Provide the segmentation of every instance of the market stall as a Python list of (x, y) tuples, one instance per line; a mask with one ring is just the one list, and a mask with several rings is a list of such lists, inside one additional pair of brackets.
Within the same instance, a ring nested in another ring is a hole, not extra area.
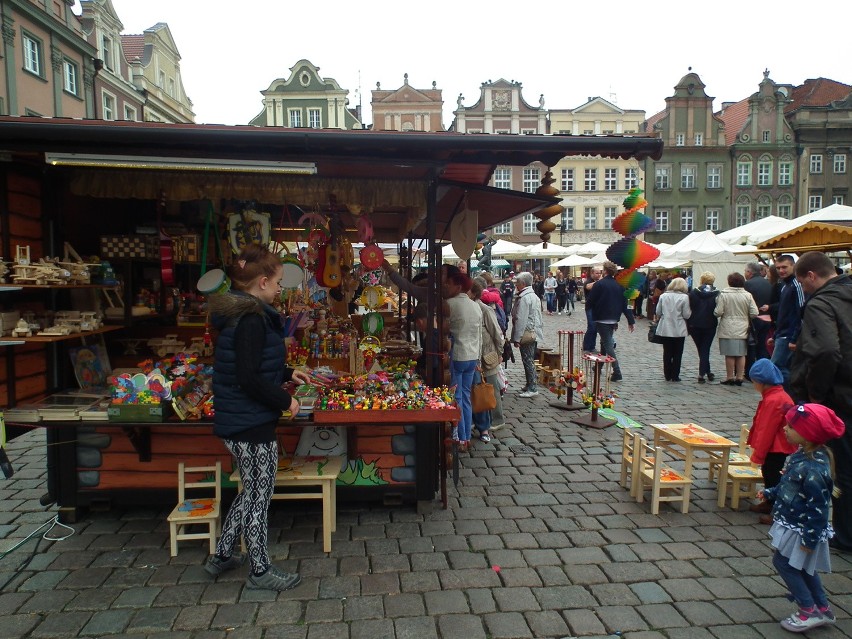
[[(281, 301), (293, 327), (293, 344), (306, 350), (307, 365), (353, 375), (379, 372), (366, 358), (365, 338), (374, 337), (380, 345), (372, 355), (377, 362), (388, 339), (409, 342), (406, 302), (398, 297), (390, 307), (379, 303), (376, 290), (355, 299), (356, 288), (384, 287), (367, 279), (378, 269), (357, 267), (353, 256), (347, 273), (317, 271), (348, 256), (349, 247), (361, 240), (360, 262), (381, 257), (362, 253), (382, 241), (411, 247), (413, 238), (425, 238), (429, 247), (429, 316), (440, 315), (437, 292), (438, 240), (450, 240), (451, 221), (462, 211), (477, 213), (477, 230), (554, 205), (555, 197), (486, 187), (496, 165), (526, 165), (536, 160), (552, 166), (564, 155), (581, 154), (640, 158), (661, 153), (661, 142), (645, 137), (497, 136), (299, 130), (263, 128), (0, 118), (0, 148), (10, 159), (0, 165), (4, 190), (0, 195), (4, 253), (9, 256), (19, 244), (28, 243), (34, 259), (56, 254), (59, 242), (69, 241), (81, 255), (110, 256), (116, 284), (103, 278), (101, 286), (121, 285), (122, 304), (115, 304), (116, 339), (105, 342), (112, 358), (132, 367), (151, 352), (127, 353), (132, 346), (147, 346), (153, 338), (166, 355), (180, 343), (210, 348), (216, 337), (205, 327), (204, 296), (192, 288), (201, 276), (231, 259), (231, 239), (268, 233), (271, 241), (311, 243), (312, 232), (327, 233), (311, 247), (326, 253), (289, 255), (304, 277)], [(207, 462), (211, 456), (231, 463), (202, 413), (196, 421), (160, 416), (161, 421), (84, 422), (77, 413), (69, 419), (56, 419), (48, 430), (49, 492), (64, 509), (130, 497), (138, 503), (153, 502), (156, 492), (173, 493), (176, 461)], [(452, 420), (454, 408), (431, 412), (430, 421), (419, 421), (404, 408), (380, 405), (366, 408), (315, 406), (311, 419), (282, 422), (281, 441), (285, 451), (298, 453), (332, 436), (347, 449), (353, 493), (361, 499), (369, 490), (387, 501), (433, 499), (439, 484), (441, 425)], [(27, 386), (46, 396), (72, 382), (58, 345), (38, 348), (26, 341), (22, 347), (45, 364), (27, 376), (44, 381)], [(20, 393), (24, 388), (12, 346), (5, 347), (3, 384), (7, 408), (38, 398)], [(400, 272), (410, 276), (410, 253), (401, 260)], [(366, 312), (350, 318), (350, 304)], [(38, 293), (25, 289), (26, 302)]]

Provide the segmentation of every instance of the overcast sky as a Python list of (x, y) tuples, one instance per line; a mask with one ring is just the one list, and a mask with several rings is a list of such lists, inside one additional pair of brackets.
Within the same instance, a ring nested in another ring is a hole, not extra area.
[(167, 23), (179, 49), (184, 87), (193, 104), (197, 123), (246, 124), (262, 110), (262, 92), (276, 79), (289, 77), (291, 66), (304, 57), (320, 68), (320, 76), (333, 78), (349, 92), (350, 106), (358, 104), (360, 87), (365, 122), (369, 122), (371, 92), (379, 81), (385, 90), (401, 86), (405, 72), (414, 88), (430, 88), (433, 81), (443, 90), (445, 127), (450, 126), (459, 93), (468, 107), (477, 101), (481, 83), (501, 78), (522, 82), (525, 101), (534, 106), (543, 92), (546, 108), (575, 108), (592, 96), (601, 96), (626, 109), (641, 109), (649, 116), (663, 109), (677, 82), (691, 67), (703, 80), (717, 110), (723, 101), (737, 101), (755, 92), (766, 68), (777, 83), (799, 84), (808, 78), (825, 77), (852, 85), (852, 70), (835, 26), (850, 24), (852, 3), (814, 0), (796, 6), (738, 0), (699, 4), (668, 0), (589, 2), (502, 2), (433, 0), (419, 4), (394, 0), (297, 2), (285, 0), (111, 0), (127, 34), (139, 33), (159, 22)]

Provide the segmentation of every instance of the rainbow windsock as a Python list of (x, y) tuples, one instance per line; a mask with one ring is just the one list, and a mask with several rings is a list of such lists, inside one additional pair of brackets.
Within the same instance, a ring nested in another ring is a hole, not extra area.
[(611, 261), (624, 268), (615, 278), (626, 290), (624, 296), (631, 300), (638, 295), (638, 287), (642, 280), (642, 275), (635, 270), (659, 257), (660, 251), (649, 244), (637, 239), (636, 236), (654, 228), (654, 221), (641, 211), (649, 204), (642, 196), (643, 190), (636, 187), (630, 190), (623, 203), (626, 210), (612, 222), (612, 229), (625, 237), (613, 243), (606, 251), (607, 258)]

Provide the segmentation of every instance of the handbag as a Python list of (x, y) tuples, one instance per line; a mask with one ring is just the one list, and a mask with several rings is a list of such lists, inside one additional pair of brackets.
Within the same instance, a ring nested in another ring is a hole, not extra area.
[(482, 382), (473, 384), (471, 391), (471, 397), (472, 413), (478, 413), (493, 410), (496, 406), (496, 399), (493, 385), (484, 381)]
[(497, 367), (501, 362), (502, 357), (500, 352), (495, 350), (489, 352), (482, 356), (482, 364), (484, 369), (489, 370)]
[(656, 334), (657, 324), (655, 323), (650, 323), (648, 331), (648, 341), (652, 343), (661, 344), (663, 343), (662, 337), (661, 337)]
[(520, 345), (525, 345), (536, 342), (537, 337), (536, 336), (536, 332), (533, 330), (525, 330), (520, 339), (519, 342)]

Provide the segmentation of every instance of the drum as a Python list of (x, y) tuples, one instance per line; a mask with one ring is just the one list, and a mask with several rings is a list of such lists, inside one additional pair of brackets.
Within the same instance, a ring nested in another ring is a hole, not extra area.
[(283, 273), (281, 283), (282, 289), (293, 289), (301, 287), (304, 277), (304, 271), (297, 257), (288, 254), (282, 258)]
[(208, 296), (214, 294), (219, 294), (228, 292), (230, 288), (230, 281), (225, 272), (221, 269), (213, 269), (201, 276), (197, 283), (197, 288), (203, 295)]

